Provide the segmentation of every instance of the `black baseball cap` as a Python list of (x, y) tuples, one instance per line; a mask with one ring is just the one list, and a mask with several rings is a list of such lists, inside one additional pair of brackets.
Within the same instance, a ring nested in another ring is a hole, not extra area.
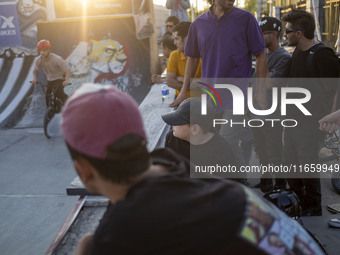
[(188, 98), (181, 103), (176, 110), (173, 111), (166, 114), (162, 115), (162, 119), (168, 124), (172, 126), (178, 126), (188, 124), (197, 124), (201, 126), (209, 127), (212, 126), (213, 119), (215, 114), (214, 110), (212, 106), (208, 101), (207, 106), (207, 114), (202, 116), (201, 111), (201, 98)]
[(274, 31), (281, 32), (282, 28), (282, 22), (279, 20), (273, 17), (264, 17), (260, 19), (259, 25), (262, 31)]

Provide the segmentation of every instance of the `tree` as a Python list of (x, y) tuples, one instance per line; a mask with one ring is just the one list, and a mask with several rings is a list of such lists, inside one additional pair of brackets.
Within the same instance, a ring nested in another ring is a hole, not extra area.
[(245, 0), (245, 3), (244, 10), (246, 10), (254, 14), (257, 10), (256, 0)]

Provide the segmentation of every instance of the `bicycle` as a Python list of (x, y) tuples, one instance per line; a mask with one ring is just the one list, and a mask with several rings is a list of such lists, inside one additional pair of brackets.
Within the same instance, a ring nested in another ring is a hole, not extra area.
[[(60, 85), (60, 83), (58, 86), (54, 87), (51, 91), (46, 97), (47, 101), (47, 109), (44, 116), (43, 127), (45, 136), (49, 139), (51, 136), (48, 131), (48, 126), (50, 122), (56, 114), (61, 112), (62, 107), (64, 103), (64, 101), (57, 97), (55, 94)], [(44, 89), (48, 86), (47, 85), (46, 83), (45, 85), (38, 81), (37, 84), (39, 84), (46, 96), (47, 88), (46, 90)], [(72, 83), (70, 83), (66, 85), (70, 85)], [(32, 85), (32, 80), (31, 83)]]
[[(321, 163), (326, 163), (335, 160), (339, 161), (340, 157), (340, 141), (339, 136), (335, 133), (337, 132), (328, 132), (324, 140), (324, 147), (330, 150), (332, 154), (332, 155), (320, 158), (319, 161)], [(335, 170), (332, 174), (331, 181), (332, 186), (335, 191), (339, 194), (340, 194), (340, 171), (336, 172)]]

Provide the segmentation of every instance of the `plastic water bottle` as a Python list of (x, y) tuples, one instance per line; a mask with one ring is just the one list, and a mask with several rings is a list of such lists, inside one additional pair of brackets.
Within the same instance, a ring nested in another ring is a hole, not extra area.
[(161, 89), (162, 98), (162, 102), (164, 102), (165, 98), (166, 99), (169, 94), (169, 89), (166, 83), (167, 82), (163, 82)]

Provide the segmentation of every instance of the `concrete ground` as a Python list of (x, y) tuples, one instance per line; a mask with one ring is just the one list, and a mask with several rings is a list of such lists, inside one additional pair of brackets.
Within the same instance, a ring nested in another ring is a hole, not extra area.
[[(0, 171), (1, 175), (0, 182), (0, 255), (14, 255), (18, 254), (33, 255), (45, 254), (67, 217), (78, 200), (78, 196), (66, 196), (66, 188), (74, 179), (76, 175), (63, 140), (58, 136), (51, 139), (46, 139), (41, 128), (17, 129), (0, 130)], [(307, 217), (301, 218), (304, 224), (320, 241), (330, 255), (339, 255), (340, 229), (328, 228), (327, 221), (332, 218), (340, 217), (339, 213), (335, 215), (327, 211), (326, 206), (331, 203), (340, 203), (340, 196), (333, 191), (329, 179), (322, 179), (323, 209), (323, 216)], [(255, 184), (258, 180), (251, 179), (251, 184)]]
[(0, 171), (1, 175), (0, 182), (0, 254), (5, 255), (23, 255), (21, 254), (34, 255), (45, 254), (50, 245), (72, 209), (79, 198), (72, 196), (67, 196), (65, 188), (76, 176), (69, 156), (62, 138), (46, 139), (41, 128), (37, 129), (20, 129), (0, 130)]

